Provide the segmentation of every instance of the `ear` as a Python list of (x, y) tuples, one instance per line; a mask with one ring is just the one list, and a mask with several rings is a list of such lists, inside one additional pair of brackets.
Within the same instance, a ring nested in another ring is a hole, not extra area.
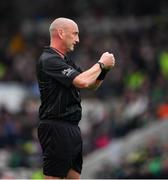
[(58, 36), (61, 38), (59, 39), (63, 39), (64, 33), (63, 29), (59, 29), (57, 30), (58, 32)]

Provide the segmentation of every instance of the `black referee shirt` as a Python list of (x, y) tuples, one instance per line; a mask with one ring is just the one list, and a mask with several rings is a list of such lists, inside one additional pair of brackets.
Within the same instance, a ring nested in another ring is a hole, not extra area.
[(79, 89), (75, 87), (72, 83), (73, 79), (82, 72), (80, 68), (75, 65), (71, 60), (66, 57), (63, 59), (56, 51), (49, 47), (46, 47), (41, 55), (37, 64), (37, 77), (39, 85), (41, 102), (41, 105), (39, 109), (39, 116), (40, 120), (53, 120), (58, 121), (56, 120), (68, 121), (72, 123), (78, 123), (81, 118), (81, 101)]

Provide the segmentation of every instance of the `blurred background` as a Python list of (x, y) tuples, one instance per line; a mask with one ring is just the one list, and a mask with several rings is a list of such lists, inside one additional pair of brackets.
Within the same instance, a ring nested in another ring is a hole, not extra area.
[(98, 61), (99, 57), (105, 51), (113, 52), (116, 59), (116, 64), (114, 68), (107, 76), (102, 86), (97, 91), (81, 90), (82, 96), (83, 116), (80, 126), (82, 131), (83, 141), (84, 167), (83, 166), (82, 178), (113, 178), (117, 179), (132, 178), (168, 178), (168, 87), (168, 1), (164, 0), (126, 0), (75, 0), (71, 1), (61, 0), (6, 0), (0, 2), (0, 20), (1, 24), (0, 33), (0, 178), (5, 179), (43, 179), (41, 167), (41, 150), (37, 138), (39, 94), (35, 71), (36, 63), (44, 46), (49, 45), (49, 35), (48, 28), (50, 23), (57, 17), (64, 17), (71, 18), (78, 23), (80, 31), (80, 43), (74, 52), (70, 54), (74, 61), (85, 70), (89, 68)]

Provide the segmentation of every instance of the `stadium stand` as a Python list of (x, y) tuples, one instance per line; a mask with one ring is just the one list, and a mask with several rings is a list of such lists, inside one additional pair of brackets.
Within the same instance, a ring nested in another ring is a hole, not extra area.
[[(96, 62), (100, 54), (104, 51), (108, 51), (113, 52), (116, 58), (116, 64), (114, 69), (108, 75), (101, 88), (95, 92), (88, 91), (86, 90), (82, 91), (83, 104), (83, 118), (80, 124), (84, 141), (83, 146), (85, 162), (84, 167), (88, 166), (83, 172), (83, 177), (102, 178), (129, 178), (133, 177), (148, 178), (155, 178), (168, 177), (166, 171), (168, 166), (167, 155), (167, 143), (164, 138), (163, 134), (167, 133), (168, 105), (168, 39), (167, 32), (168, 24), (166, 10), (167, 2), (163, 0), (159, 1), (149, 1), (147, 4), (145, 0), (138, 1), (132, 0), (125, 2), (121, 0), (107, 1), (100, 0), (98, 1), (80, 0), (71, 2), (60, 0), (56, 1), (52, 0), (31, 1), (21, 0), (17, 0), (11, 1), (7, 0), (0, 3), (0, 18), (2, 26), (0, 29), (0, 178), (4, 179), (11, 178), (27, 178), (34, 179), (43, 178), (41, 170), (41, 160), (40, 156), (41, 152), (37, 139), (36, 130), (38, 123), (39, 93), (35, 73), (36, 62), (43, 47), (49, 42), (48, 31), (48, 25), (56, 16), (63, 16), (72, 18), (78, 22), (80, 30), (80, 43), (75, 52), (70, 54), (84, 70), (88, 68)], [(104, 159), (100, 167), (90, 172), (89, 158), (94, 159), (96, 153), (96, 158), (103, 157), (103, 153), (122, 141), (124, 143), (118, 149), (114, 149), (114, 153), (109, 157), (110, 163)], [(127, 155), (128, 158), (119, 163), (117, 157), (121, 149), (136, 146), (137, 142), (142, 147), (133, 151), (129, 151)], [(140, 140), (140, 137), (146, 138), (143, 133), (147, 130), (155, 132), (155, 128), (157, 132), (157, 136), (146, 144)], [(128, 140), (135, 137), (139, 138), (132, 141)], [(142, 170), (137, 173), (137, 168)], [(163, 129), (159, 129), (163, 125)]]

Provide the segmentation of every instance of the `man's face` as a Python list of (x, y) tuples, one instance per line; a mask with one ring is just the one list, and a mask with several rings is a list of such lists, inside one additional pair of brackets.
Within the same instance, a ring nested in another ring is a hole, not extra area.
[(74, 50), (74, 46), (78, 43), (79, 43), (79, 33), (78, 26), (75, 24), (71, 24), (73, 25), (69, 25), (68, 28), (64, 30), (64, 40), (63, 38), (65, 46), (67, 52), (73, 51)]

